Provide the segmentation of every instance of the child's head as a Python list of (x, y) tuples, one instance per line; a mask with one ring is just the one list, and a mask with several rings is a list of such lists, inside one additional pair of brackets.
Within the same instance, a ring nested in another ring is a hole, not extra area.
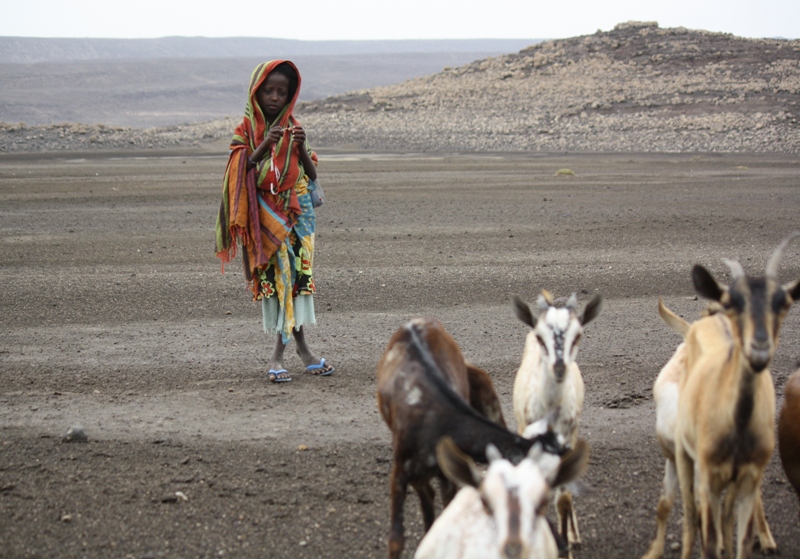
[(256, 99), (262, 111), (269, 121), (273, 121), (281, 111), (294, 97), (296, 93), (298, 84), (298, 78), (294, 69), (291, 64), (284, 62), (275, 67), (261, 84), (256, 92)]

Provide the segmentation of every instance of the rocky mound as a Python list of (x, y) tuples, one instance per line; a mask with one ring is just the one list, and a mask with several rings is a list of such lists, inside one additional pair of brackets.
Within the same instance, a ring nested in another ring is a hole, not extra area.
[(613, 31), (570, 39), (543, 42), (514, 54), (482, 60), (432, 76), (305, 105), (303, 120), (325, 146), (350, 143), (366, 149), (376, 145), (386, 149), (439, 150), (699, 151), (800, 151), (800, 41), (743, 39), (726, 34), (676, 29), (660, 29), (656, 23), (620, 23)]
[[(800, 152), (800, 40), (745, 39), (726, 34), (676, 28), (662, 29), (655, 23), (629, 22), (592, 35), (540, 43), (514, 54), (489, 58), (419, 79), (301, 104), (297, 112), (316, 146), (377, 150), (460, 151), (488, 150), (609, 151)], [(233, 121), (215, 122), (149, 130), (74, 127), (69, 125), (43, 127), (8, 125), (0, 129), (0, 151), (26, 151), (99, 147), (151, 147), (183, 145), (230, 137)]]

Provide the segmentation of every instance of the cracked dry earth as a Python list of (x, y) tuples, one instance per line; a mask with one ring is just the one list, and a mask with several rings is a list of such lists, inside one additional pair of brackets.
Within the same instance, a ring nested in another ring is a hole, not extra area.
[[(226, 155), (200, 150), (0, 156), (0, 325), (0, 556), (11, 558), (384, 557), (389, 509), (390, 436), (375, 407), (375, 366), (392, 332), (410, 318), (425, 314), (441, 319), (471, 360), (491, 373), (511, 423), (511, 392), (526, 330), (512, 315), (509, 296), (516, 293), (531, 302), (543, 287), (560, 296), (576, 291), (583, 305), (597, 292), (607, 298), (602, 315), (588, 327), (578, 356), (588, 389), (581, 431), (593, 448), (586, 480), (594, 490), (576, 500), (584, 543), (575, 559), (641, 556), (652, 537), (663, 464), (654, 436), (653, 380), (680, 340), (656, 316), (657, 296), (686, 318), (695, 319), (704, 305), (692, 292), (689, 271), (698, 262), (726, 280), (722, 257), (737, 259), (752, 273), (761, 273), (772, 248), (798, 223), (800, 159), (790, 155), (584, 154), (414, 154), (321, 153), (320, 174), (328, 200), (318, 213), (317, 296), (318, 326), (308, 331), (311, 347), (338, 367), (330, 378), (306, 375), (293, 352), (286, 362), (295, 379), (284, 385), (268, 384), (265, 371), (271, 345), (260, 330), (260, 309), (248, 299), (238, 259), (223, 276), (213, 253), (213, 229)], [(800, 556), (798, 505), (775, 456), (767, 469), (764, 487), (766, 512), (783, 558)], [(800, 356), (800, 308), (789, 313), (772, 370), (780, 403), (784, 383)], [(407, 558), (422, 535), (417, 500), (407, 500)], [(800, 244), (786, 253), (780, 274), (783, 282), (800, 276)], [(678, 557), (680, 515), (676, 509), (670, 522), (667, 558)], [(67, 428), (80, 424), (90, 439), (84, 445), (60, 442)]]

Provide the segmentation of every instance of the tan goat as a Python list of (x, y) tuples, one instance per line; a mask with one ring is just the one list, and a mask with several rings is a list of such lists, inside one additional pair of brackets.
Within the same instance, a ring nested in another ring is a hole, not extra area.
[(781, 243), (769, 259), (764, 278), (747, 277), (739, 263), (725, 260), (733, 275), (730, 286), (720, 285), (704, 267), (697, 265), (692, 270), (693, 283), (698, 294), (720, 305), (720, 312), (701, 319), (691, 325), (686, 333), (685, 368), (680, 377), (677, 421), (675, 433), (675, 457), (684, 510), (682, 558), (687, 559), (691, 556), (698, 521), (704, 557), (719, 557), (723, 549), (733, 550), (734, 512), (736, 516), (736, 557), (740, 559), (752, 556), (753, 517), (763, 473), (775, 446), (775, 393), (768, 367), (778, 345), (780, 325), (796, 297), (800, 296), (800, 280), (781, 286), (776, 278), (783, 251), (790, 240), (800, 235), (795, 231)]
[(784, 399), (778, 422), (778, 445), (782, 465), (787, 478), (797, 494), (800, 498), (800, 368), (788, 378), (784, 388)]
[[(680, 376), (685, 367), (686, 343), (682, 342), (677, 348), (673, 355), (660, 371), (653, 388), (653, 395), (656, 405), (656, 430), (657, 440), (665, 458), (665, 469), (662, 492), (657, 507), (657, 528), (656, 535), (643, 559), (657, 559), (663, 556), (667, 524), (678, 491), (678, 481), (675, 460), (675, 431), (677, 420)], [(777, 547), (766, 520), (759, 491), (754, 513), (756, 519), (759, 542), (764, 552), (775, 552)], [(684, 338), (690, 327), (690, 323), (678, 316), (665, 306), (659, 297), (658, 311), (661, 318), (672, 328)], [(718, 312), (719, 308), (708, 308), (707, 314)]]

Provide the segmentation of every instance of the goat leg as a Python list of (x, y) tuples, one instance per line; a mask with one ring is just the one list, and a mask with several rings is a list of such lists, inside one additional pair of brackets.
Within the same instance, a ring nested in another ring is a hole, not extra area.
[(756, 493), (756, 499), (754, 507), (754, 518), (756, 523), (756, 527), (758, 540), (762, 553), (767, 554), (772, 554), (777, 553), (777, 545), (773, 537), (765, 516), (761, 487)]
[(675, 501), (678, 487), (676, 465), (672, 460), (667, 459), (665, 462), (665, 472), (663, 482), (663, 490), (658, 503), (657, 510), (657, 526), (656, 535), (643, 559), (658, 559), (663, 556), (667, 526), (668, 520)]
[(566, 558), (569, 553), (569, 546), (567, 541), (562, 538), (557, 527), (555, 526), (549, 518), (545, 518), (545, 519), (550, 530), (556, 543), (559, 558)]
[[(736, 504), (737, 540), (736, 559), (751, 559), (753, 552), (754, 529), (756, 521), (757, 505), (760, 500), (761, 485), (760, 472), (753, 475), (743, 476), (737, 488), (739, 493)], [(734, 556), (731, 549), (731, 556)]]
[(388, 545), (389, 559), (398, 559), (401, 555), (404, 548), (404, 504), (406, 496), (408, 482), (402, 470), (402, 462), (396, 459), (393, 466), (390, 478), (390, 487), (391, 509), (390, 521), (391, 525)]
[(578, 528), (577, 515), (571, 493), (568, 493), (570, 499), (569, 503), (570, 535), (570, 539), (572, 546), (579, 547), (582, 543), (579, 530)]
[(419, 498), (426, 533), (430, 529), (435, 519), (435, 510), (434, 505), (435, 497), (435, 493), (429, 481), (427, 479), (421, 482), (413, 483), (413, 486)]
[(697, 509), (695, 501), (694, 488), (694, 464), (690, 457), (686, 454), (681, 444), (676, 444), (676, 467), (678, 474), (684, 513), (682, 535), (681, 559), (691, 559), (692, 551), (694, 544), (697, 527), (698, 519)]
[(713, 486), (710, 480), (701, 478), (698, 487), (699, 506), (701, 525), (701, 538), (703, 557), (716, 559), (721, 557), (724, 540), (721, 530), (722, 526), (721, 519), (722, 514), (719, 490), (718, 486)]
[(734, 534), (734, 513), (736, 506), (737, 493), (738, 487), (733, 483), (728, 489), (725, 496), (723, 510), (723, 519), (722, 523), (723, 529), (723, 537), (724, 549), (727, 556), (733, 557), (735, 547)]
[(581, 542), (574, 540), (575, 530), (576, 526), (573, 517), (574, 511), (572, 505), (572, 496), (570, 492), (562, 488), (558, 488), (556, 494), (556, 509), (559, 528), (562, 539), (567, 542), (568, 550), (567, 557), (571, 559), (572, 555), (571, 548)]

